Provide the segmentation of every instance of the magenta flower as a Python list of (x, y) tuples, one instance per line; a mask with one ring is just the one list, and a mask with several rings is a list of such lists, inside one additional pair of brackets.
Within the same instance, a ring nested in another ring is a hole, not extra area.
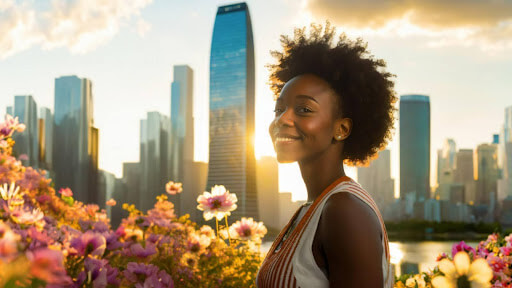
[(260, 242), (261, 240), (267, 232), (266, 228), (263, 224), (263, 222), (255, 222), (252, 218), (248, 218), (242, 217), (240, 221), (236, 221), (229, 229), (231, 236), (236, 239), (245, 240), (249, 240), (253, 241)]
[(87, 231), (80, 236), (71, 240), (71, 248), (74, 248), (79, 256), (93, 255), (97, 256), (101, 256), (104, 254), (106, 246), (106, 240), (104, 236), (100, 234), (91, 231)]
[(452, 257), (453, 257), (459, 252), (464, 251), (468, 253), (469, 253), (472, 258), (476, 255), (476, 252), (474, 248), (468, 245), (463, 241), (461, 241), (461, 242), (452, 246)]
[(229, 192), (224, 186), (220, 185), (215, 185), (212, 189), (211, 193), (205, 191), (204, 193), (197, 198), (198, 205), (197, 209), (204, 211), (203, 216), (205, 220), (209, 220), (215, 217), (220, 220), (226, 216), (229, 216), (237, 207), (236, 203), (237, 199), (236, 195)]
[(157, 274), (159, 269), (155, 265), (142, 263), (129, 262), (127, 265), (127, 269), (123, 271), (123, 273), (127, 280), (128, 280), (133, 283), (138, 283), (140, 279), (146, 279), (144, 278), (151, 276), (149, 275)]
[(103, 288), (107, 287), (107, 268), (106, 266), (108, 261), (104, 259), (98, 259), (87, 257), (84, 262), (84, 270), (80, 272), (77, 278), (76, 283), (81, 287), (85, 282), (92, 283), (92, 287), (99, 288)]
[(194, 253), (203, 251), (205, 249), (210, 245), (212, 239), (208, 236), (203, 234), (193, 233), (192, 233), (188, 236), (187, 243), (187, 250)]
[(175, 195), (181, 193), (182, 191), (182, 183), (180, 183), (176, 182), (170, 181), (166, 184), (165, 188), (166, 192), (171, 195)]

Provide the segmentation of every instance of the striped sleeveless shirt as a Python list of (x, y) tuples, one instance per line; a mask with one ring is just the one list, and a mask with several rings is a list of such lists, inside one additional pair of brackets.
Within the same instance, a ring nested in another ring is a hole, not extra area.
[[(328, 279), (316, 263), (312, 251), (312, 245), (314, 237), (323, 208), (326, 202), (331, 195), (341, 192), (347, 192), (357, 197), (372, 208), (381, 223), (383, 252), (382, 259), (383, 287), (388, 288), (393, 287), (394, 279), (391, 271), (389, 250), (387, 234), (382, 217), (375, 203), (369, 194), (356, 182), (347, 176), (339, 178), (322, 192), (313, 203), (287, 238), (283, 240), (284, 236), (298, 215), (301, 209), (297, 210), (294, 215), (276, 239), (266, 256), (258, 272), (256, 279), (256, 286), (259, 288), (295, 288), (299, 287), (306, 288), (312, 287), (317, 288), (329, 287)], [(280, 249), (276, 249), (280, 243)]]

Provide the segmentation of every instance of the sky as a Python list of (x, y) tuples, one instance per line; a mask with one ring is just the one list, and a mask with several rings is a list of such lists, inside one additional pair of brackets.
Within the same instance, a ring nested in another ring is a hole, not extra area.
[[(100, 133), (99, 168), (122, 176), (122, 162), (139, 161), (139, 124), (149, 111), (158, 111), (166, 115), (170, 113), (170, 84), (172, 80), (172, 65), (188, 64), (194, 71), (194, 113), (196, 120), (195, 160), (207, 162), (208, 158), (208, 119), (209, 55), (213, 28), (217, 7), (235, 2), (212, 0), (179, 1), (175, 0), (17, 0), (0, 0), (0, 111), (13, 104), (15, 95), (32, 95), (39, 106), (54, 108), (54, 78), (73, 74), (93, 82), (94, 122)], [(475, 148), (478, 144), (492, 141), (492, 134), (499, 133), (504, 119), (504, 108), (512, 105), (512, 1), (451, 0), (410, 0), (406, 1), (380, 0), (353, 1), (349, 0), (256, 0), (247, 2), (251, 16), (255, 48), (256, 80), (256, 156), (274, 155), (267, 129), (273, 118), (273, 96), (267, 83), (269, 73), (265, 65), (273, 62), (270, 51), (280, 49), (280, 34), (292, 35), (294, 28), (329, 20), (337, 29), (352, 38), (359, 37), (366, 41), (372, 54), (386, 61), (390, 72), (394, 74), (396, 95), (415, 93), (431, 96), (431, 183), (435, 184), (436, 151), (447, 137), (454, 139), (458, 148)], [(293, 199), (305, 199), (306, 193), (296, 164), (280, 165), (280, 191), (293, 192)], [(398, 124), (389, 147), (392, 154), (392, 173), (398, 185)], [(349, 167), (346, 174), (355, 178), (355, 169)]]

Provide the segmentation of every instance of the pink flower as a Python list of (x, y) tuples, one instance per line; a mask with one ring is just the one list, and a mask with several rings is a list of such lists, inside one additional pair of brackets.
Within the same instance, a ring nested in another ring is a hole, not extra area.
[(167, 193), (171, 195), (173, 195), (178, 194), (182, 192), (182, 183), (180, 183), (176, 182), (170, 181), (166, 184), (165, 188)]
[(10, 137), (14, 131), (21, 132), (25, 131), (25, 125), (18, 122), (18, 117), (13, 118), (11, 115), (7, 114), (5, 117), (5, 121), (4, 123), (0, 123), (0, 136), (6, 137)]
[(27, 154), (23, 154), (19, 155), (18, 159), (21, 160), (25, 161), (29, 160), (29, 158)]
[(61, 287), (66, 287), (72, 284), (72, 280), (66, 273), (63, 262), (63, 256), (62, 252), (44, 248), (33, 251), (29, 251), (27, 254), (27, 258), (31, 261), (30, 274), (36, 278), (44, 281), (51, 286), (50, 284), (55, 285)]
[(73, 193), (71, 189), (67, 187), (65, 188), (61, 188), (59, 191), (59, 193), (63, 196), (68, 197), (72, 197), (73, 195)]
[(11, 219), (16, 223), (27, 225), (34, 224), (40, 228), (40, 229), (44, 228), (45, 223), (43, 219), (44, 218), (44, 214), (39, 208), (35, 208), (31, 209), (27, 207), (25, 207), (17, 206), (11, 213)]
[(252, 218), (248, 218), (242, 217), (241, 221), (236, 221), (229, 229), (231, 236), (236, 239), (237, 238), (243, 240), (250, 240), (259, 242), (264, 236), (267, 232), (266, 228), (263, 224), (263, 222), (255, 222)]
[(83, 256), (91, 254), (92, 255), (101, 256), (104, 254), (106, 247), (106, 240), (104, 236), (98, 233), (93, 232), (89, 230), (80, 236), (71, 240), (71, 248), (74, 248), (79, 256)]
[(193, 233), (191, 234), (190, 234), (187, 240), (187, 250), (194, 253), (202, 251), (207, 248), (210, 244), (211, 243), (211, 239), (209, 236), (201, 234)]
[(20, 235), (17, 234), (12, 231), (9, 226), (7, 226), (4, 222), (0, 220), (0, 259), (9, 259), (13, 258), (18, 251), (18, 243), (21, 239)]
[(237, 203), (237, 198), (235, 194), (229, 193), (224, 186), (220, 185), (215, 185), (212, 189), (211, 193), (205, 191), (204, 193), (197, 198), (198, 204), (197, 209), (204, 211), (203, 216), (205, 220), (209, 220), (215, 217), (220, 220), (226, 216), (229, 216), (231, 211), (233, 211), (237, 208), (236, 201)]
[(116, 205), (116, 203), (117, 203), (115, 199), (112, 198), (106, 202), (107, 207), (108, 206), (112, 206), (111, 207)]

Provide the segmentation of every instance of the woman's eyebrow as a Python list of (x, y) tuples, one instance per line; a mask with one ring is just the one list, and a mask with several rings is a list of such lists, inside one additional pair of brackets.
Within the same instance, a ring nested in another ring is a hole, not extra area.
[(301, 94), (296, 96), (298, 98), (303, 98), (311, 100), (317, 103), (319, 102), (314, 98), (314, 97), (306, 95)]

